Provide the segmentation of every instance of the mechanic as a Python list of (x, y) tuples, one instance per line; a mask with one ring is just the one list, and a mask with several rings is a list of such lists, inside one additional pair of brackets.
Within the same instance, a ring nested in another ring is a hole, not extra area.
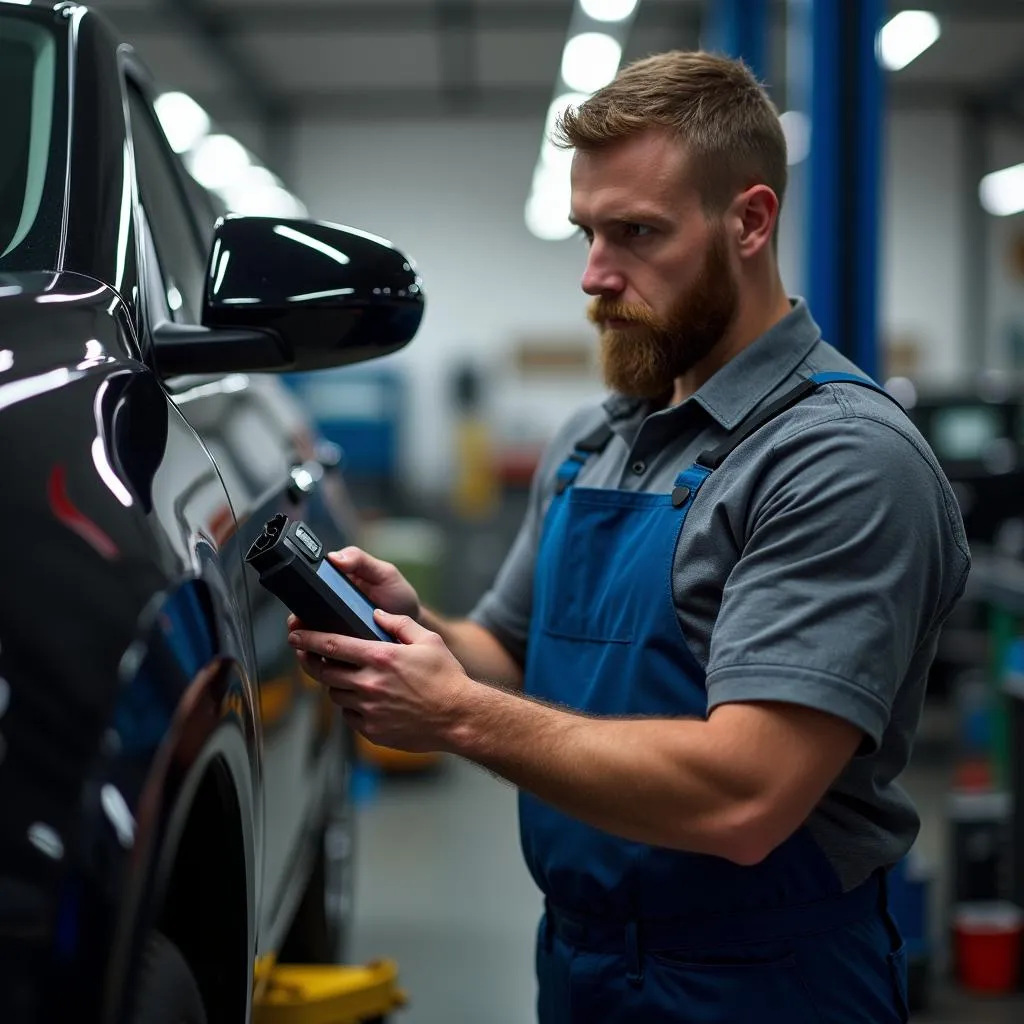
[(536, 472), (525, 522), (493, 586), (466, 621), (447, 621), (425, 609), (396, 568), (354, 548), (331, 557), (378, 605), (377, 619), (400, 643), (373, 643), (308, 631), (292, 618), (290, 642), (356, 728), (377, 743), (414, 751), (445, 751), (474, 761), (518, 786), (523, 854), (546, 900), (537, 949), (539, 1020), (554, 1022), (906, 1022), (905, 952), (886, 902), (885, 872), (909, 849), (920, 820), (896, 779), (907, 764), (940, 627), (964, 589), (970, 559), (955, 499), (931, 452), (901, 409), (823, 339), (806, 304), (783, 290), (776, 254), (776, 225), (786, 185), (786, 147), (776, 110), (744, 64), (704, 53), (670, 52), (634, 63), (558, 124), (562, 144), (573, 149), (571, 210), (589, 249), (583, 280), (611, 398), (572, 417), (554, 440)]

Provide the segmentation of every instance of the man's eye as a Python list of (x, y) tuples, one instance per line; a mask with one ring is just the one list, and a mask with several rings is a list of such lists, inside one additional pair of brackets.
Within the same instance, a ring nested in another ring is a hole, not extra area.
[(593, 240), (593, 233), (586, 229), (581, 228), (578, 232), (578, 236), (585, 241), (588, 246), (592, 244)]
[(654, 230), (648, 225), (634, 223), (625, 224), (625, 231), (628, 236), (636, 238), (642, 237), (646, 237)]

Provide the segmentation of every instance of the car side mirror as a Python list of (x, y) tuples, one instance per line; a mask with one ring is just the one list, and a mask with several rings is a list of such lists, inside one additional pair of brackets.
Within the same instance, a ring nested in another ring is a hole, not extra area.
[(157, 361), (164, 375), (279, 369), (301, 371), (348, 365), (392, 353), (406, 345), (416, 333), (423, 316), (425, 299), (420, 279), (411, 260), (384, 239), (353, 228), (316, 221), (231, 215), (217, 221), (204, 290), (203, 329), (168, 323), (155, 330)]

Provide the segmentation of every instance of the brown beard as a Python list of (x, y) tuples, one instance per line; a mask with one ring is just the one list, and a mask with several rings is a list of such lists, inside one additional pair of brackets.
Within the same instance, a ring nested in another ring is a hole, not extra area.
[(738, 304), (738, 288), (730, 266), (724, 234), (713, 235), (698, 277), (662, 322), (647, 307), (596, 297), (589, 305), (587, 318), (599, 325), (614, 318), (629, 321), (631, 326), (624, 329), (602, 329), (600, 359), (605, 382), (610, 389), (631, 397), (646, 399), (663, 398), (672, 392), (675, 379), (682, 376), (711, 353), (724, 336), (735, 316)]

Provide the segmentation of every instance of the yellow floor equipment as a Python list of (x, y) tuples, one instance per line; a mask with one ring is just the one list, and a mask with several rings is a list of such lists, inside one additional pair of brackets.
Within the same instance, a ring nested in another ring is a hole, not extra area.
[(406, 996), (399, 987), (397, 965), (391, 960), (380, 960), (362, 966), (340, 965), (284, 965), (268, 964), (263, 971), (257, 970), (252, 1024), (366, 1024), (386, 1021), (390, 1012), (406, 1004)]

